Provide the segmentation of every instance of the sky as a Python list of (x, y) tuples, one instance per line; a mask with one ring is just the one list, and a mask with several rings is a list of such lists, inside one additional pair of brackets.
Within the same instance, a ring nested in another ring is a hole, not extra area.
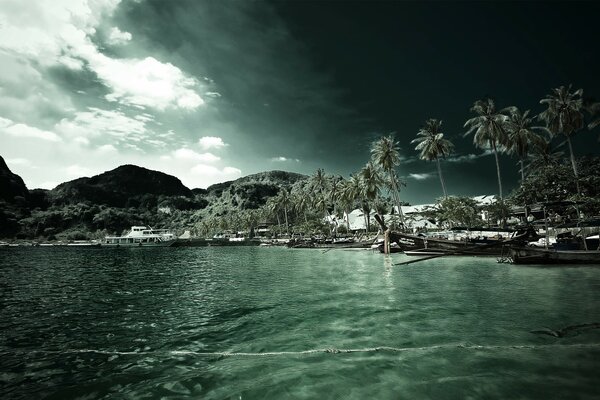
[[(443, 119), (444, 135), (455, 144), (455, 152), (441, 163), (449, 193), (464, 195), (494, 194), (497, 190), (495, 162), (486, 150), (474, 148), (471, 137), (464, 137), (463, 123), (473, 116), (469, 110), (475, 100), (492, 96), (500, 108), (513, 105), (536, 114), (544, 109), (538, 102), (556, 86), (572, 84), (590, 98), (600, 99), (598, 32), (596, 28), (600, 5), (593, 2), (470, 2), (320, 1), (66, 0), (40, 1), (0, 0), (0, 152), (11, 170), (21, 176), (29, 188), (52, 188), (64, 181), (98, 174), (124, 164), (133, 164), (175, 175), (188, 187), (197, 188), (263, 171), (276, 169), (311, 174), (318, 168), (347, 177), (368, 162), (371, 143), (380, 136), (393, 134), (400, 144), (402, 163), (397, 170), (406, 182), (400, 197), (414, 204), (432, 202), (442, 194), (434, 163), (419, 161), (411, 141), (427, 118)], [(597, 132), (582, 131), (573, 139), (576, 154), (600, 154)], [(517, 159), (502, 154), (501, 163), (505, 192), (517, 186), (519, 177)]]

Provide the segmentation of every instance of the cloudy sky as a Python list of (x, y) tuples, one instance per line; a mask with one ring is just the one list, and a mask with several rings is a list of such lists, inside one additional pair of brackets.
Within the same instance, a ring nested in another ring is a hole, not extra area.
[[(329, 172), (347, 176), (368, 161), (370, 143), (380, 135), (394, 133), (401, 145), (404, 162), (398, 171), (408, 181), (402, 197), (411, 202), (431, 202), (442, 193), (433, 164), (418, 161), (410, 142), (426, 118), (444, 119), (445, 134), (456, 144), (456, 153), (443, 163), (449, 192), (459, 194), (483, 194), (496, 192), (494, 160), (462, 136), (472, 102), (491, 95), (500, 107), (515, 105), (536, 113), (542, 110), (539, 101), (553, 87), (571, 83), (584, 89), (586, 96), (600, 98), (599, 55), (596, 24), (600, 8), (596, 3), (444, 3), (310, 1), (68, 0), (41, 1), (0, 0), (0, 152), (12, 170), (22, 176), (29, 188), (51, 188), (61, 182), (83, 176), (91, 176), (127, 163), (158, 170), (177, 176), (191, 189), (265, 170), (280, 169), (310, 174), (321, 166)], [(598, 132), (581, 132), (576, 139), (576, 152), (599, 154)], [(516, 160), (503, 155), (502, 168), (506, 187), (514, 187), (518, 178)]]

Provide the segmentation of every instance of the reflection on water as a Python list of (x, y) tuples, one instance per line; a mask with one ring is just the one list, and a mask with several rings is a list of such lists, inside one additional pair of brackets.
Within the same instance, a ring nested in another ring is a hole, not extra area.
[(557, 330), (571, 325), (600, 322), (600, 267), (560, 268), (519, 267), (498, 263), (492, 258), (459, 257), (434, 259), (403, 266), (394, 265), (406, 256), (394, 254), (386, 256), (368, 251), (342, 250), (325, 252), (298, 249), (241, 247), (235, 248), (126, 249), (0, 249), (0, 371), (0, 395), (4, 398), (111, 398), (116, 397), (289, 398), (595, 398), (600, 395), (596, 379), (600, 356), (600, 329), (580, 330), (561, 338), (530, 332), (546, 328)]

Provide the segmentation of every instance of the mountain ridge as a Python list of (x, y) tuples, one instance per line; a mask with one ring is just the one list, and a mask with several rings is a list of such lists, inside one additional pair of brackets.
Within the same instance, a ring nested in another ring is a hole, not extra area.
[(76, 230), (81, 237), (89, 237), (89, 233), (101, 231), (118, 232), (135, 224), (163, 225), (176, 228), (191, 222), (182, 217), (181, 213), (193, 213), (195, 221), (249, 209), (258, 209), (271, 197), (276, 196), (283, 186), (290, 189), (293, 184), (309, 177), (301, 174), (279, 170), (266, 171), (211, 185), (205, 189), (189, 189), (176, 176), (130, 164), (126, 164), (90, 177), (82, 177), (61, 183), (51, 190), (38, 189), (28, 190), (21, 177), (11, 171), (0, 156), (0, 187), (4, 196), (10, 198), (0, 203), (0, 220), (7, 221), (7, 229), (0, 230), (0, 237), (10, 237), (14, 235), (23, 238), (52, 237)]

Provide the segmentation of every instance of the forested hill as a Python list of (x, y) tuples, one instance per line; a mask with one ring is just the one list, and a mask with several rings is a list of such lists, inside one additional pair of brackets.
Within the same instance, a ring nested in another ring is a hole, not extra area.
[(21, 178), (11, 171), (0, 156), (0, 238), (41, 239), (81, 239), (101, 236), (107, 233), (120, 233), (132, 225), (139, 224), (178, 229), (184, 229), (205, 218), (229, 214), (248, 209), (256, 209), (265, 204), (268, 199), (278, 194), (282, 187), (290, 188), (297, 181), (307, 179), (304, 175), (282, 171), (270, 171), (251, 175), (232, 181), (216, 184), (204, 189), (188, 189), (177, 177), (133, 165), (125, 165), (92, 177), (83, 177), (63, 183), (51, 190), (28, 190)]
[(133, 165), (125, 165), (90, 178), (84, 177), (60, 184), (49, 193), (53, 204), (74, 204), (82, 202), (90, 202), (94, 204), (103, 204), (115, 207), (128, 207), (146, 198), (160, 196), (181, 196), (193, 198), (194, 194), (176, 177), (160, 172), (151, 170)]
[(8, 203), (14, 203), (21, 200), (17, 198), (19, 197), (26, 199), (30, 193), (21, 177), (11, 172), (3, 158), (0, 155), (0, 200), (3, 200)]

